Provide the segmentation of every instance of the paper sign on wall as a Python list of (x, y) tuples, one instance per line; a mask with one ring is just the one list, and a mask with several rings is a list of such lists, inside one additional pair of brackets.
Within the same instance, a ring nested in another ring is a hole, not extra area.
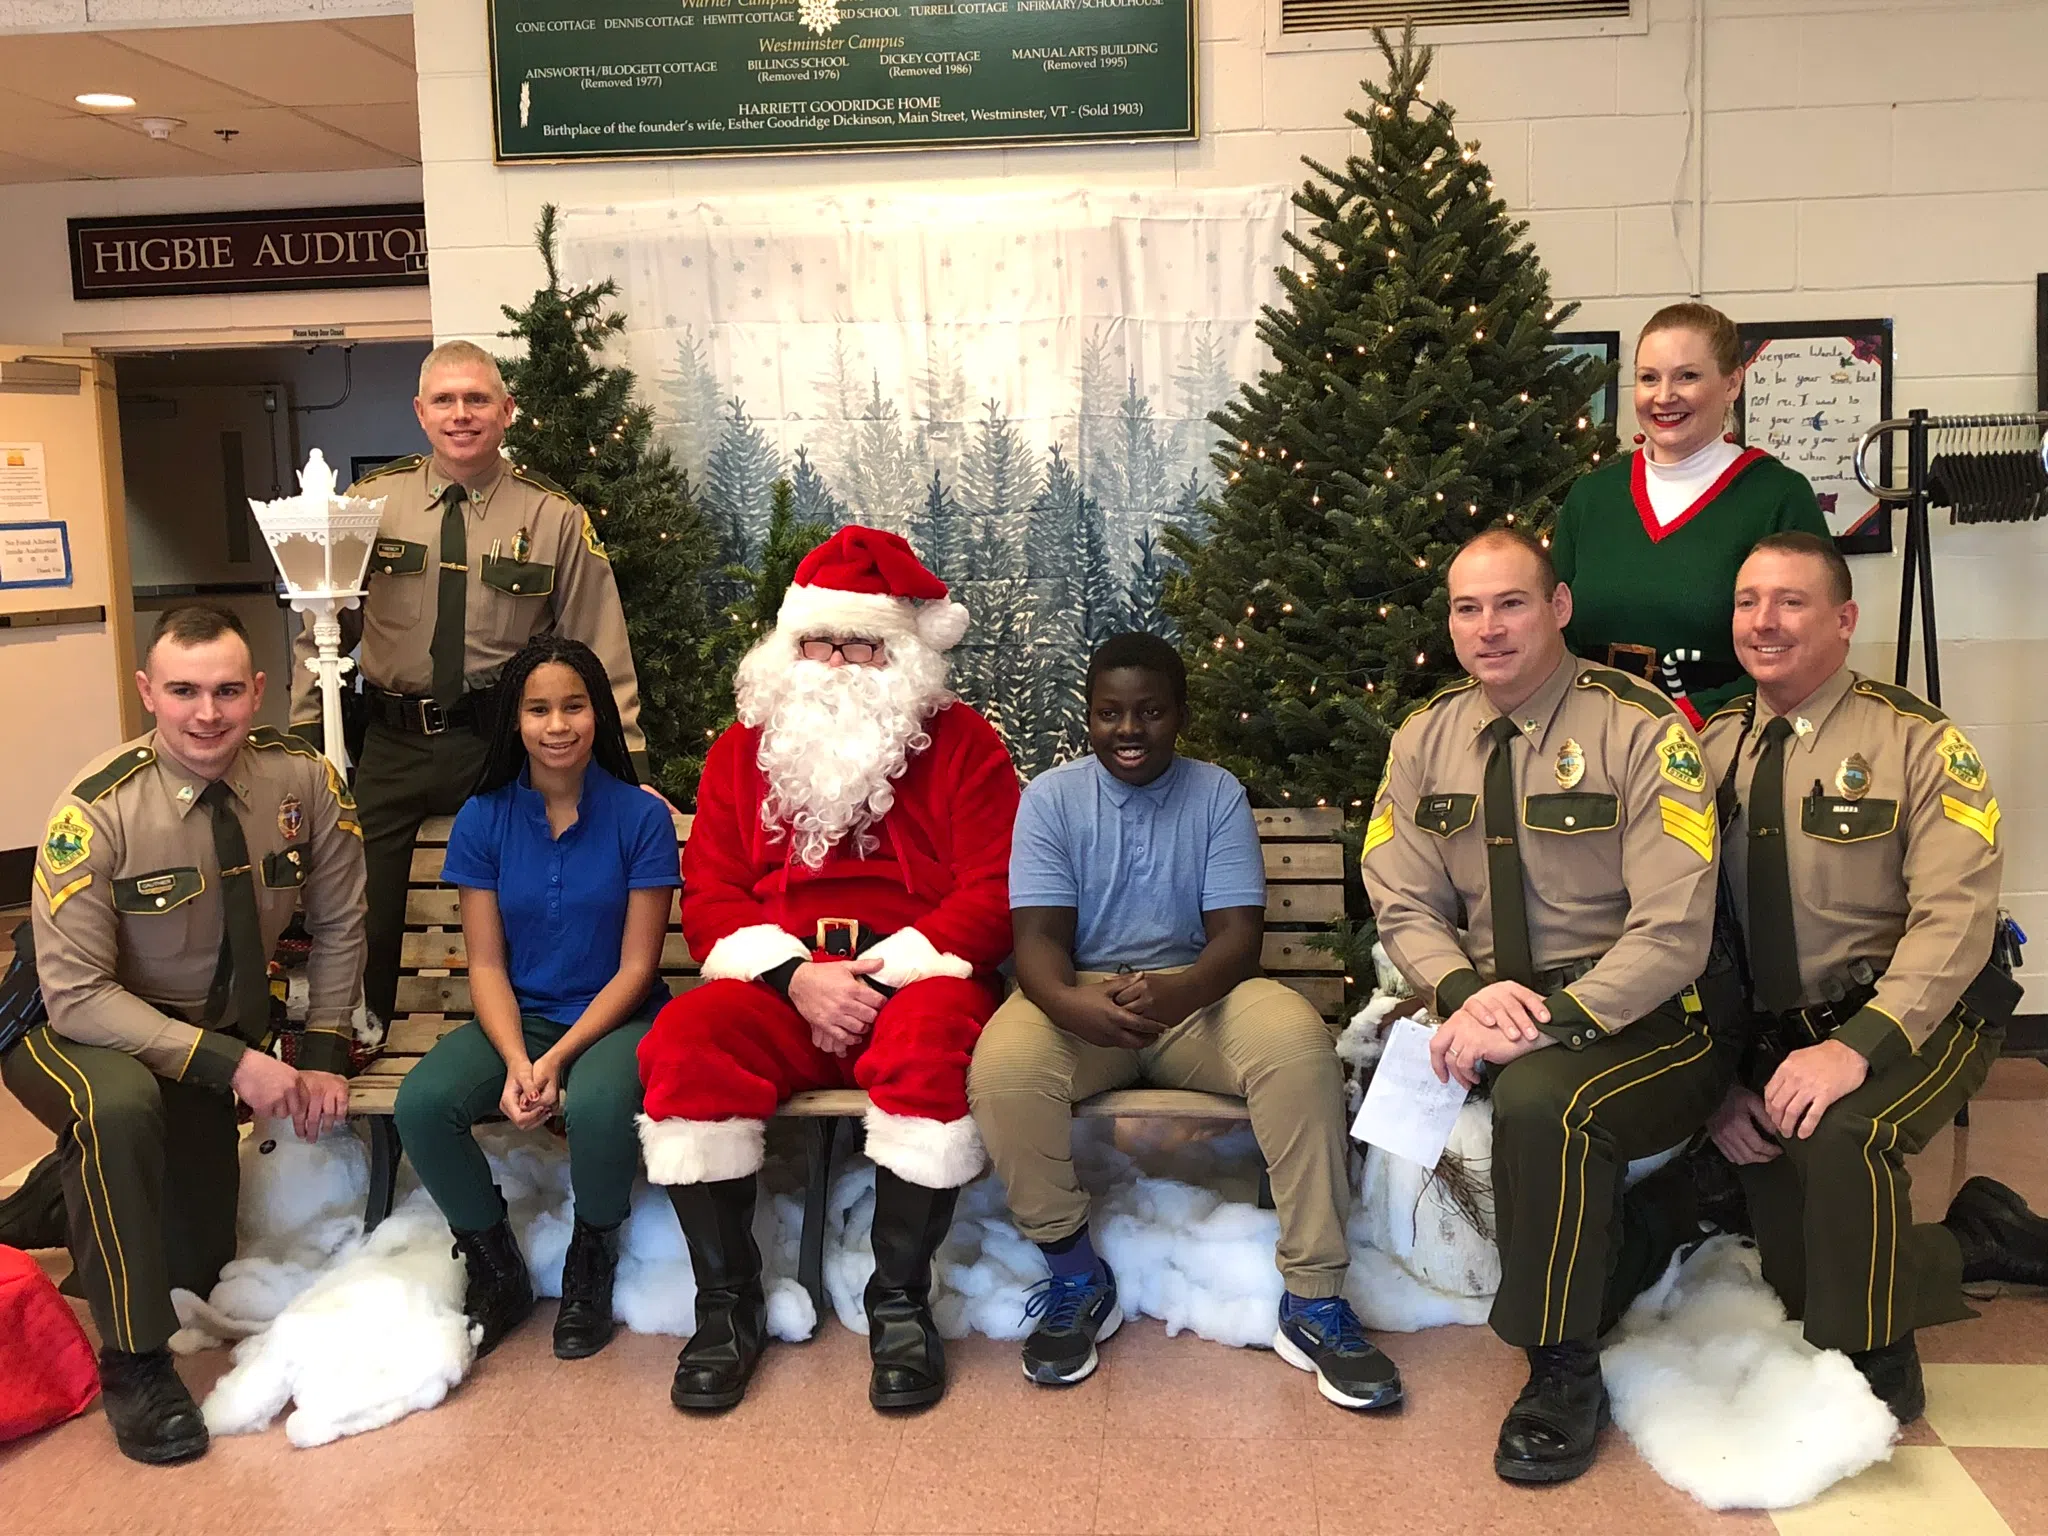
[(0, 523), (0, 589), (69, 586), (73, 579), (66, 525), (60, 522), (45, 521), (30, 523)]
[(48, 497), (43, 445), (39, 443), (0, 443), (0, 521), (47, 519), (50, 511)]

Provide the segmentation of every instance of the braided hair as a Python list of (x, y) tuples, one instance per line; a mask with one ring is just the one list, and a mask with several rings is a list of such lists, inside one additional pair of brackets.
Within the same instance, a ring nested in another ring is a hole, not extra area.
[(528, 756), (520, 729), (521, 705), (525, 684), (537, 668), (553, 662), (568, 666), (578, 674), (588, 692), (597, 722), (592, 761), (623, 783), (637, 786), (640, 782), (626, 744), (621, 714), (606, 670), (593, 651), (584, 643), (549, 632), (535, 636), (507, 662), (493, 691), (492, 719), (484, 762), (471, 794), (481, 796), (516, 780), (527, 765)]

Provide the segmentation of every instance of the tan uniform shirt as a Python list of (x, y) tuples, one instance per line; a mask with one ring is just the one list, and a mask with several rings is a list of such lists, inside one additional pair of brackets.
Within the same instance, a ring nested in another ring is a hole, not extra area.
[[(621, 714), (629, 751), (644, 753), (637, 680), (613, 571), (589, 517), (576, 503), (530, 473), (508, 465), (488, 487), (471, 491), (466, 508), (467, 575), (465, 673), (470, 688), (489, 688), (508, 660), (537, 633), (553, 630), (588, 645), (606, 667)], [(344, 651), (361, 642), (360, 663), (367, 682), (392, 693), (419, 695), (432, 691), (431, 645), (438, 613), (442, 496), (449, 484), (429, 457), (414, 456), (377, 470), (352, 486), (349, 494), (385, 500), (362, 608), (341, 613)], [(295, 643), (291, 717), (295, 725), (321, 719), (316, 677), (304, 664), (315, 652), (310, 625), (304, 625)]]
[[(1875, 998), (1836, 1033), (1874, 1060), (1919, 1048), (1989, 958), (1996, 923), (2002, 860), (1997, 834), (2000, 811), (1986, 771), (1970, 742), (1935, 708), (1903, 689), (1866, 679), (1845, 667), (1790, 713), (1794, 732), (1784, 745), (1784, 813), (1803, 1006), (1822, 1003), (1831, 983), (1839, 995), (1859, 959), (1882, 973)], [(1738, 752), (1734, 783), (1741, 809), (1726, 838), (1731, 891), (1746, 938), (1748, 797), (1765, 726), (1774, 713), (1759, 695), (1748, 736), (1742, 730), (1749, 699), (1739, 701), (1709, 719), (1703, 736), (1716, 784)]]
[[(211, 813), (198, 802), (208, 783), (156, 748), (154, 732), (93, 761), (73, 789), (57, 801), (34, 867), (32, 909), (38, 973), (52, 1029), (71, 1040), (132, 1053), (160, 1077), (226, 1087), (245, 1049), (230, 1014), (213, 1029), (200, 1027), (224, 939), (224, 912)], [(227, 775), (247, 843), (266, 956), (301, 904), (312, 943), (309, 965), (310, 1001), (302, 1068), (339, 1071), (345, 1069), (351, 1019), (360, 998), (364, 957), (365, 865), (354, 803), (326, 758), (275, 728), (258, 728)]]
[[(1554, 674), (1515, 713), (1519, 733), (1511, 745), (1518, 809), (1516, 832), (1533, 962), (1541, 973), (1594, 961), (1583, 976), (1551, 994), (1552, 1034), (1574, 1047), (1628, 1025), (1678, 994), (1700, 975), (1710, 943), (1716, 872), (1712, 789), (1697, 742), (1669, 699), (1639, 681), (1566, 655)], [(1469, 678), (1418, 709), (1397, 730), (1364, 841), (1363, 876), (1377, 919), (1379, 938), (1404, 974), (1447, 1015), (1494, 975), (1495, 945), (1487, 869), (1483, 781), (1494, 743), (1482, 732), (1499, 713)]]

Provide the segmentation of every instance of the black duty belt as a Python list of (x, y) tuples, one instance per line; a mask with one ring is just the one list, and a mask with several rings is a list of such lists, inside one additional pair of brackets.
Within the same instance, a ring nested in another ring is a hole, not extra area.
[(1823, 1041), (1848, 1022), (1876, 995), (1877, 987), (1872, 983), (1851, 986), (1842, 997), (1772, 1015), (1764, 1015), (1765, 1027), (1777, 1035), (1787, 1049), (1797, 1049)]
[(363, 691), (369, 718), (389, 728), (416, 735), (435, 736), (453, 729), (481, 730), (486, 717), (487, 694), (471, 691), (446, 710), (432, 696), (399, 694), (366, 685)]

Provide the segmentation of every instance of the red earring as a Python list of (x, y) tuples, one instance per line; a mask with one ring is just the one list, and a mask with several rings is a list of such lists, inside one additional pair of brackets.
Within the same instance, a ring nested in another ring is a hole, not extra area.
[(1730, 444), (1734, 444), (1738, 441), (1733, 431), (1724, 433), (1723, 440)]
[(1633, 437), (1633, 442), (1637, 445), (1643, 445), (1646, 441), (1645, 434), (1637, 433)]

